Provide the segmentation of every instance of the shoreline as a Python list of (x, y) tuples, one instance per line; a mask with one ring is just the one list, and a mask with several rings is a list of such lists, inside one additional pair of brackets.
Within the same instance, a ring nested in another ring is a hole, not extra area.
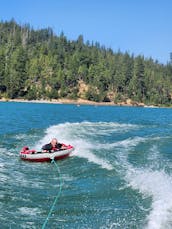
[(36, 100), (18, 99), (8, 99), (2, 98), (1, 97), (0, 102), (15, 102), (32, 103), (38, 103), (55, 104), (74, 104), (79, 106), (82, 105), (86, 105), (103, 106), (122, 106), (127, 107), (125, 106), (132, 107), (137, 107), (154, 108), (172, 108), (172, 107), (159, 106), (151, 105), (147, 105), (143, 103), (135, 102), (134, 102), (129, 99), (125, 102), (116, 103), (112, 102), (97, 102), (81, 99), (74, 100), (72, 99), (50, 99), (52, 100), (44, 99)]
[(100, 105), (115, 106), (144, 106), (144, 104), (141, 104), (139, 105), (139, 103), (134, 105), (135, 104), (120, 102), (122, 103), (106, 102), (97, 102), (81, 99), (74, 100), (72, 99), (50, 99), (52, 100), (45, 99), (35, 100), (19, 99), (8, 99), (2, 98), (1, 100), (0, 98), (0, 102), (16, 102), (33, 103), (39, 103), (56, 104), (68, 104), (85, 105)]

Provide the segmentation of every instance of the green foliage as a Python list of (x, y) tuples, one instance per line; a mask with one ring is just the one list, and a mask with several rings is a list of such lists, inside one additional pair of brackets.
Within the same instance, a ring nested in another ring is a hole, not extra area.
[(101, 101), (100, 94), (92, 87), (91, 86), (87, 92), (86, 91), (85, 97), (86, 99), (92, 101), (96, 102), (100, 102)]
[[(67, 98), (76, 99), (80, 96), (86, 99), (97, 102), (104, 101), (108, 102), (112, 101), (119, 102), (123, 102), (129, 99), (138, 102), (143, 102), (147, 104), (164, 105), (170, 106), (172, 99), (172, 54), (170, 61), (167, 65), (163, 65), (150, 59), (145, 59), (144, 56), (133, 56), (128, 53), (114, 52), (110, 49), (103, 47), (98, 43), (84, 42), (84, 37), (80, 34), (75, 42), (67, 39), (62, 31), (59, 37), (54, 34), (52, 28), (34, 30), (28, 25), (19, 26), (14, 20), (7, 22), (0, 22), (0, 97), (35, 99), (50, 99)], [(85, 90), (80, 90), (80, 82), (87, 86)]]

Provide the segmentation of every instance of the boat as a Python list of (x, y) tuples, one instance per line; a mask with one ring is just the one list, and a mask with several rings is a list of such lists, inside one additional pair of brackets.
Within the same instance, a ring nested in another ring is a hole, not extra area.
[(62, 149), (54, 151), (46, 151), (48, 152), (41, 151), (37, 151), (33, 149), (29, 149), (29, 147), (25, 146), (22, 149), (19, 155), (22, 160), (34, 162), (49, 162), (53, 160), (58, 160), (63, 159), (67, 157), (71, 154), (74, 149), (74, 147), (70, 145), (67, 145), (63, 144), (64, 147), (65, 145), (65, 149)]

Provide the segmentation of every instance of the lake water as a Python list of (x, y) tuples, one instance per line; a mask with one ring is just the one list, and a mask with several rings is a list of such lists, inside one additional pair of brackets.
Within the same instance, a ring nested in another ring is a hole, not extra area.
[[(60, 185), (60, 176), (63, 181), (62, 191), (60, 197), (48, 222), (46, 228), (57, 228), (96, 229), (129, 228), (168, 229), (172, 228), (172, 109), (158, 108), (149, 108), (133, 107), (72, 105), (29, 103), (1, 102), (0, 107), (0, 222), (0, 228), (41, 228), (59, 191)], [(73, 145), (75, 150), (70, 157), (57, 162), (60, 171), (60, 175), (54, 163), (31, 163), (19, 160), (19, 152), (24, 145), (36, 149), (40, 149), (42, 145), (49, 142), (52, 137), (57, 137), (60, 142)]]

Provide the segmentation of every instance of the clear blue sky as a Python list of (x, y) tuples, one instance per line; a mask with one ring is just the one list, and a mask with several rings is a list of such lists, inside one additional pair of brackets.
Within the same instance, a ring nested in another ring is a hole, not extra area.
[(51, 27), (58, 36), (63, 31), (67, 38), (74, 40), (81, 34), (84, 36), (84, 41), (96, 41), (108, 48), (111, 47), (115, 52), (119, 49), (123, 52), (128, 51), (131, 55), (133, 52), (135, 56), (140, 54), (143, 55), (147, 58), (152, 57), (153, 59), (165, 64), (169, 61), (170, 53), (172, 50), (172, 0), (0, 0), (0, 20), (9, 20), (13, 18), (20, 24), (28, 23), (36, 29)]

